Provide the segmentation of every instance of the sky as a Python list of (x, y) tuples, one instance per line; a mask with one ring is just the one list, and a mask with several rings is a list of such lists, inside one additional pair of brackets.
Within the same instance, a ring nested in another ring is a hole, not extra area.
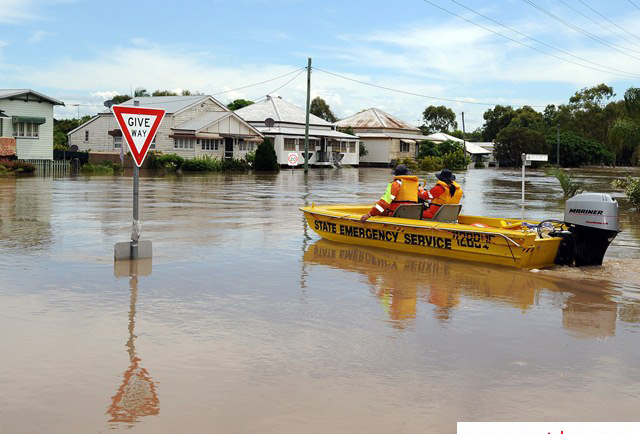
[[(104, 109), (103, 102), (115, 94), (129, 93), (134, 88), (201, 91), (227, 103), (237, 98), (257, 100), (272, 92), (299, 106), (305, 105), (307, 58), (312, 57), (311, 96), (323, 97), (340, 119), (374, 106), (417, 126), (422, 123), (422, 113), (428, 105), (446, 105), (456, 112), (459, 124), (464, 111), (467, 132), (483, 125), (482, 113), (495, 104), (530, 105), (541, 111), (548, 104), (566, 103), (577, 90), (603, 82), (613, 87), (619, 99), (640, 77), (640, 0), (502, 0), (408, 0), (386, 1), (222, 0), (169, 2), (158, 0), (0, 0), (0, 88), (30, 88), (65, 102), (65, 107), (55, 107), (55, 118), (92, 115)], [(407, 92), (402, 93), (369, 86), (342, 77)]]

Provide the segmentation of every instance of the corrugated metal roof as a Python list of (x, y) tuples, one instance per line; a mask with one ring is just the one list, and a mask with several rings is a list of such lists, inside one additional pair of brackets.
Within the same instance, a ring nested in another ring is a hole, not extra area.
[[(275, 122), (294, 123), (304, 125), (306, 122), (306, 112), (305, 110), (283, 100), (281, 97), (268, 95), (266, 100), (244, 107), (234, 112), (248, 122), (263, 122), (268, 118), (272, 118)], [(332, 126), (332, 124), (310, 113), (309, 125), (326, 126)]]
[(173, 129), (188, 130), (192, 130), (197, 131), (202, 129), (227, 116), (232, 115), (232, 112), (227, 112), (221, 111), (219, 112), (208, 112), (195, 119), (186, 122), (180, 125), (173, 128)]
[[(212, 97), (205, 95), (192, 95), (190, 96), (167, 96), (145, 97), (136, 97), (125, 102), (119, 105), (133, 106), (135, 101), (139, 101), (139, 105), (142, 107), (164, 109), (167, 114), (175, 113), (192, 105), (202, 100), (213, 99)], [(106, 110), (105, 113), (111, 112), (110, 110)], [(224, 107), (222, 104), (218, 103), (219, 104)]]
[(362, 128), (381, 129), (400, 129), (410, 131), (419, 131), (419, 128), (409, 124), (408, 123), (377, 108), (371, 108), (344, 119), (337, 122), (335, 126), (342, 127)]
[(40, 98), (48, 101), (55, 105), (64, 105), (64, 103), (60, 101), (33, 90), (31, 89), (0, 89), (0, 99), (3, 99), (17, 96), (25, 94), (32, 94), (37, 96)]
[[(426, 135), (426, 139), (436, 142), (443, 142), (449, 140), (461, 143), (465, 143), (463, 140), (445, 133), (434, 133), (427, 136)], [(473, 154), (490, 154), (491, 152), (475, 143), (466, 141), (466, 149), (468, 153)]]

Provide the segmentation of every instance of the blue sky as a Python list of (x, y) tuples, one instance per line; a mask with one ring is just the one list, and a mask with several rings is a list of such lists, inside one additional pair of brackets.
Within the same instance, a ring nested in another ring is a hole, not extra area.
[(312, 96), (322, 95), (340, 118), (370, 107), (377, 107), (417, 125), (426, 106), (445, 104), (458, 113), (464, 111), (469, 131), (482, 124), (482, 113), (489, 107), (469, 102), (541, 105), (566, 102), (577, 89), (603, 82), (613, 86), (619, 97), (640, 79), (640, 10), (629, 0), (531, 0), (536, 4), (596, 37), (591, 38), (551, 18), (524, 1), (455, 1), (541, 41), (593, 63), (582, 61), (539, 44), (472, 13), (450, 0), (429, 1), (515, 40), (602, 71), (585, 68), (539, 53), (445, 12), (422, 0), (378, 1), (324, 1), (280, 0), (189, 1), (0, 0), (0, 88), (32, 88), (64, 101), (68, 106), (56, 108), (56, 117), (74, 117), (78, 110), (72, 104), (81, 104), (80, 115), (97, 113), (102, 102), (114, 93), (128, 93), (131, 88), (164, 89), (191, 89), (213, 94), (224, 103), (237, 98), (257, 99), (294, 79), (275, 93), (302, 107), (305, 96), (305, 76), (293, 74), (264, 84), (232, 92), (225, 91), (277, 77), (305, 66), (309, 56), (316, 67), (359, 80), (430, 96), (458, 99), (464, 102), (445, 102), (372, 88), (315, 70), (312, 77)]

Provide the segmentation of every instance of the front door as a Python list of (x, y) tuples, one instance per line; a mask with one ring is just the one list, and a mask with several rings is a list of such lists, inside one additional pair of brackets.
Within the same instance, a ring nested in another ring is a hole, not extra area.
[(225, 140), (225, 159), (232, 159), (233, 157), (233, 145), (234, 141), (232, 137), (227, 137), (223, 140)]

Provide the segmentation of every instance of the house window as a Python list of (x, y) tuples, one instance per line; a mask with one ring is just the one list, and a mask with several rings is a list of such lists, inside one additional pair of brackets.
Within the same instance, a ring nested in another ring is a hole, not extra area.
[(240, 151), (247, 151), (247, 143), (243, 140), (245, 139), (239, 138), (237, 141), (239, 148)]
[(351, 153), (355, 153), (356, 151), (356, 142), (352, 141), (348, 143), (348, 148), (349, 148), (348, 152)]
[(185, 138), (181, 137), (183, 138), (174, 138), (174, 149), (194, 149), (195, 141), (194, 139), (190, 138)]
[(409, 143), (402, 141), (400, 143), (400, 152), (403, 153), (407, 153), (410, 151), (410, 147)]
[(286, 151), (295, 151), (296, 149), (296, 139), (292, 138), (285, 138), (284, 141), (284, 148), (282, 148)]
[(217, 151), (222, 142), (222, 140), (210, 139), (198, 139), (199, 144), (202, 150), (215, 151)]
[(85, 130), (85, 136), (84, 141), (87, 142), (89, 141), (89, 131), (87, 130)]
[(156, 136), (154, 136), (150, 144), (149, 148), (152, 149), (156, 149)]
[(31, 123), (19, 122), (14, 124), (14, 131), (13, 133), (14, 137), (35, 138), (39, 138), (39, 124)]
[(347, 145), (348, 145), (346, 141), (342, 141), (340, 147), (340, 152), (345, 153), (347, 152)]
[(119, 149), (122, 147), (122, 136), (114, 136), (113, 139), (113, 144), (114, 148)]

